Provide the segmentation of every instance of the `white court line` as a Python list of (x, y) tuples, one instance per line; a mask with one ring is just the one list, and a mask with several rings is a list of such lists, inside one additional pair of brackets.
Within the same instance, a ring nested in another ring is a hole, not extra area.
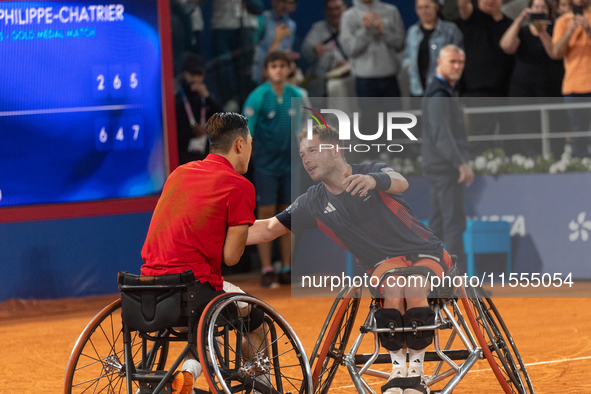
[[(591, 356), (587, 356), (585, 357), (581, 357), (566, 359), (554, 360), (541, 362), (529, 363), (525, 364), (526, 367), (529, 366), (541, 365), (548, 364), (565, 362), (582, 360), (591, 359)], [(471, 370), (467, 372), (469, 373), (474, 373), (479, 372), (490, 371), (490, 368), (489, 369)], [(353, 388), (356, 386), (354, 385), (350, 385), (346, 386), (342, 386), (334, 389), (340, 389)], [(371, 385), (382, 384), (382, 382), (373, 382), (368, 384)]]
[[(591, 356), (587, 356), (585, 357), (581, 357), (566, 359), (555, 360), (540, 362), (530, 363), (526, 363), (525, 366), (530, 366), (541, 365), (557, 363), (573, 361), (577, 361), (582, 360), (591, 359)], [(467, 373), (475, 372), (479, 372), (488, 371), (491, 369), (481, 369), (479, 370), (470, 371)]]
[(30, 110), (10, 111), (0, 112), (0, 117), (5, 116), (19, 116), (26, 115), (49, 114), (65, 113), (84, 112), (103, 111), (122, 110), (127, 109), (140, 108), (142, 105), (109, 105), (105, 106), (76, 107), (48, 109)]

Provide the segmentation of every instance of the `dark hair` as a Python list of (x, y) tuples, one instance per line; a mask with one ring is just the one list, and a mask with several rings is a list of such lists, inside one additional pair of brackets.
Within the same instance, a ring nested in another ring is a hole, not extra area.
[[(551, 21), (555, 20), (554, 19), (554, 12), (553, 12), (555, 8), (551, 0), (544, 0), (544, 2), (548, 10), (548, 16)], [(529, 0), (528, 5), (529, 9), (533, 5), (533, 1), (535, 0)], [(572, 3), (572, 0), (569, 2)]]
[(280, 60), (284, 61), (288, 66), (290, 65), (292, 60), (291, 59), (287, 53), (282, 51), (275, 51), (268, 53), (265, 57), (263, 67), (266, 69), (269, 63), (271, 63), (275, 61)]
[[(318, 135), (320, 141), (324, 143), (330, 144), (334, 146), (342, 146), (342, 141), (339, 140), (339, 133), (337, 129), (331, 125), (328, 125), (328, 130), (325, 125), (321, 126), (317, 124), (312, 127), (312, 131), (313, 135)], [(308, 128), (304, 127), (301, 131), (299, 135), (299, 139), (300, 143), (308, 137)], [(345, 161), (344, 151), (339, 149), (339, 151)]]
[(191, 52), (189, 52), (184, 55), (182, 63), (181, 71), (186, 72), (197, 75), (204, 75), (206, 70), (206, 63), (204, 58)]
[(216, 113), (210, 117), (205, 126), (207, 135), (210, 145), (210, 151), (213, 153), (217, 152), (222, 153), (228, 153), (230, 150), (235, 140), (240, 137), (246, 140), (248, 136), (248, 119), (244, 116), (237, 113), (228, 112), (226, 113)]

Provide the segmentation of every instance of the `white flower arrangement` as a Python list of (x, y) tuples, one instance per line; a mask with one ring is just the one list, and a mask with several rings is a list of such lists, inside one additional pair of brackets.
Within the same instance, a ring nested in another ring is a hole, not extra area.
[[(591, 172), (591, 158), (572, 158), (571, 150), (567, 148), (561, 156), (560, 160), (556, 160), (551, 156), (547, 158), (540, 156), (534, 159), (520, 154), (515, 154), (508, 158), (503, 149), (499, 148), (494, 148), (486, 151), (481, 155), (469, 162), (470, 165), (476, 175), (524, 174), (533, 173), (546, 173), (553, 174), (569, 172)], [(422, 175), (421, 165), (422, 161), (421, 155), (416, 160), (404, 159), (396, 157), (392, 158), (387, 154), (383, 154), (379, 156), (379, 161), (389, 164), (395, 171), (407, 176), (418, 176)]]

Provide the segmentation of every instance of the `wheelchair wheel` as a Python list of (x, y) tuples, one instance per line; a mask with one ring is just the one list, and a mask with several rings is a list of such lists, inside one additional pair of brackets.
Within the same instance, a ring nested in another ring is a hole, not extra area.
[(317, 357), (312, 373), (312, 377), (314, 384), (314, 392), (317, 394), (323, 394), (328, 393), (331, 384), (341, 363), (351, 333), (353, 329), (360, 301), (361, 288), (357, 287), (351, 287), (347, 288), (343, 288), (335, 300), (331, 309), (328, 315), (310, 359), (311, 365)]
[(312, 393), (312, 384), (309, 365), (303, 346), (288, 323), (271, 307), (257, 298), (241, 293), (227, 293), (217, 297), (208, 304), (201, 317), (198, 330), (198, 351), (208, 385), (213, 393), (259, 393), (263, 394)]
[(478, 288), (468, 288), (465, 306), (473, 315), (468, 316), (485, 355), (499, 382), (507, 394), (533, 394), (534, 390), (526, 368), (511, 335), (492, 300), (482, 296), (482, 291)]
[[(70, 356), (65, 375), (64, 394), (100, 393), (104, 392), (113, 393), (127, 393), (126, 382), (125, 360), (122, 327), (120, 314), (121, 300), (118, 299), (106, 307), (91, 320), (79, 337)], [(161, 342), (155, 341), (147, 354), (145, 365), (154, 370), (163, 370), (165, 365), (168, 352), (168, 341)], [(135, 360), (142, 347), (142, 340), (136, 331), (132, 336), (131, 348)], [(138, 382), (133, 382), (134, 393), (139, 387)]]

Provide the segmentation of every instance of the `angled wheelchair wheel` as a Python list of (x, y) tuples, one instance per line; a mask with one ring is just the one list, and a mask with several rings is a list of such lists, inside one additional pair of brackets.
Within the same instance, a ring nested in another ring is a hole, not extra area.
[(354, 327), (356, 317), (360, 302), (361, 288), (357, 287), (351, 287), (347, 288), (343, 288), (335, 300), (328, 315), (311, 356), (310, 363), (313, 363), (312, 377), (314, 384), (314, 392), (318, 394), (323, 394), (327, 393), (345, 354), (347, 344)]
[(513, 339), (498, 310), (491, 299), (484, 297), (480, 288), (468, 288), (466, 302), (469, 306), (465, 305), (466, 309), (470, 308), (470, 312), (474, 314), (469, 319), (487, 359), (499, 382), (507, 394), (533, 394), (534, 390), (528, 373)]
[(258, 393), (263, 394), (312, 393), (312, 383), (308, 361), (303, 346), (288, 323), (269, 305), (254, 297), (241, 293), (227, 293), (217, 297), (208, 304), (201, 317), (198, 330), (198, 351), (208, 385), (213, 393)]
[[(127, 393), (124, 349), (121, 316), (120, 314), (121, 302), (119, 298), (106, 307), (90, 321), (79, 337), (73, 349), (66, 369), (64, 385), (64, 394), (103, 393)], [(163, 370), (165, 365), (168, 352), (168, 342), (155, 341), (147, 351), (144, 367), (154, 370)], [(142, 358), (138, 356), (142, 350), (142, 341), (137, 332), (132, 335), (131, 347), (134, 360)], [(132, 383), (134, 392), (140, 388), (136, 381)]]

